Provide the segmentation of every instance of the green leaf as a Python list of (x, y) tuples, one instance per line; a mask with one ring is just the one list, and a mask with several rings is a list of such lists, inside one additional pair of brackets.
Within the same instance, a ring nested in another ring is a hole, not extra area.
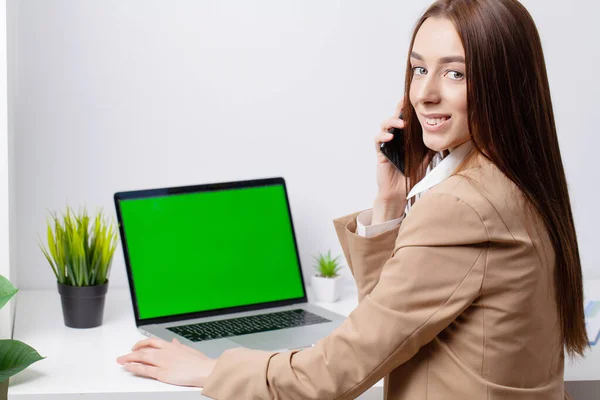
[(5, 276), (0, 275), (0, 309), (17, 293), (18, 289), (15, 288), (9, 280), (4, 277)]
[(53, 262), (48, 252), (40, 242), (38, 242), (38, 245), (49, 263), (58, 281), (59, 278), (57, 270), (55, 267)]
[(53, 212), (54, 233), (50, 222), (48, 225), (47, 234), (49, 247), (39, 246), (61, 283), (73, 286), (88, 286), (102, 284), (106, 282), (117, 244), (117, 231), (109, 221), (103, 217), (102, 211), (90, 218), (85, 207), (83, 212), (75, 213), (68, 205), (65, 213), (58, 215)]
[(0, 340), (0, 368), (0, 382), (4, 381), (10, 377), (23, 370), (32, 364), (45, 358), (41, 356), (37, 351), (28, 345), (20, 341), (8, 339), (6, 340)]
[(65, 275), (66, 277), (64, 284), (73, 286), (77, 286), (75, 279), (75, 272), (73, 268), (72, 260), (72, 256), (70, 252), (71, 249), (66, 238), (63, 241), (63, 252), (65, 261), (66, 273)]
[(330, 251), (326, 254), (321, 254), (317, 257), (313, 256), (317, 263), (316, 263), (315, 267), (317, 271), (320, 276), (332, 278), (337, 276), (339, 273), (340, 266), (338, 265), (340, 256), (338, 256), (333, 259), (331, 257)]
[(64, 247), (64, 239), (65, 233), (56, 216), (54, 216), (55, 224), (56, 248), (56, 253), (57, 255), (55, 259), (57, 265), (57, 269), (59, 273), (59, 282), (65, 285), (67, 278), (66, 263), (66, 259)]
[(55, 260), (57, 259), (56, 247), (56, 243), (55, 242), (54, 237), (50, 223), (48, 223), (47, 230), (47, 235), (48, 245), (50, 253)]

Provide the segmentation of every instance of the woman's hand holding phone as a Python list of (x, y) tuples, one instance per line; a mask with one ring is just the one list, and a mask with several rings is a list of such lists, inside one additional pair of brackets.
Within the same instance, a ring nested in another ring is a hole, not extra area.
[(375, 145), (377, 156), (377, 177), (378, 193), (373, 207), (372, 224), (376, 224), (400, 217), (402, 214), (406, 205), (406, 178), (382, 153), (380, 149), (382, 143), (388, 142), (392, 140), (393, 136), (389, 131), (393, 128), (404, 129), (404, 122), (398, 117), (402, 111), (403, 101), (400, 101), (397, 106), (395, 116), (387, 119), (381, 125), (381, 131), (374, 138)]

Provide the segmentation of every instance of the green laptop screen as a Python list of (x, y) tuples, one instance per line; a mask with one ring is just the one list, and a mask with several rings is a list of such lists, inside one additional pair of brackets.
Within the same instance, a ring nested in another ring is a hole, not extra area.
[(283, 184), (259, 187), (241, 188), (144, 198), (120, 200), (121, 220), (125, 235), (133, 283), (137, 297), (139, 318), (144, 319), (297, 298), (304, 296), (292, 229)]

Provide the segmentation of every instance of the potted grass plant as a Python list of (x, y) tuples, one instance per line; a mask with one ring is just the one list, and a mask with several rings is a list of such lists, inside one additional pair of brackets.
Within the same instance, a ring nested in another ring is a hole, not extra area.
[[(0, 343), (0, 397), (7, 387), (8, 384), (7, 379), (26, 368), (30, 365), (45, 358), (41, 356), (37, 351), (28, 345), (18, 340), (6, 339), (2, 339)], [(17, 293), (18, 289), (16, 289), (8, 279), (0, 274), (0, 309)]]
[(316, 270), (316, 274), (312, 276), (311, 282), (315, 295), (317, 301), (324, 302), (335, 302), (339, 297), (341, 278), (339, 271), (340, 270), (339, 259), (340, 255), (332, 259), (329, 250), (327, 254), (321, 254), (312, 257), (316, 260), (315, 268)]
[(56, 213), (52, 213), (47, 225), (47, 247), (39, 243), (40, 248), (52, 268), (57, 280), (58, 291), (60, 295), (65, 326), (75, 328), (92, 328), (102, 325), (105, 298), (108, 288), (108, 278), (117, 241), (117, 234), (114, 222), (110, 224), (100, 211), (91, 219), (85, 210), (81, 213), (75, 213), (68, 206), (66, 212), (60, 218)]

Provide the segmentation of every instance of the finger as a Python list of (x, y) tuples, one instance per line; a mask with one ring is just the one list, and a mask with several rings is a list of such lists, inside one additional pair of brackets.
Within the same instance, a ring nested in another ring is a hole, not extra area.
[(138, 342), (133, 346), (131, 350), (134, 351), (144, 347), (150, 347), (159, 349), (164, 348), (164, 344), (169, 343), (161, 339), (152, 337), (154, 338), (149, 338), (142, 340)]
[(383, 143), (384, 143), (388, 142), (392, 140), (394, 135), (390, 133), (386, 132), (382, 132), (381, 134), (375, 136), (374, 141), (375, 150), (380, 161), (386, 161), (387, 159), (382, 153), (381, 147)]
[(376, 147), (379, 148), (381, 144), (382, 143), (391, 141), (393, 139), (394, 135), (388, 132), (380, 132), (380, 133), (376, 135), (373, 139)]
[(386, 142), (392, 140), (394, 136), (394, 134), (387, 132), (383, 131), (385, 132), (381, 132), (373, 137), (375, 138), (373, 139), (376, 144), (378, 144), (382, 142)]
[(142, 349), (117, 358), (117, 363), (124, 364), (134, 362), (142, 363), (146, 364), (155, 365), (156, 367), (155, 353), (154, 355), (155, 350), (146, 349)]
[(397, 128), (402, 129), (406, 126), (403, 120), (398, 118), (393, 118), (393, 117), (384, 121), (381, 125), (381, 130), (384, 131), (389, 131), (393, 128)]
[(154, 366), (149, 365), (139, 364), (128, 363), (124, 365), (125, 369), (137, 375), (151, 378), (156, 379), (158, 370), (158, 368)]

